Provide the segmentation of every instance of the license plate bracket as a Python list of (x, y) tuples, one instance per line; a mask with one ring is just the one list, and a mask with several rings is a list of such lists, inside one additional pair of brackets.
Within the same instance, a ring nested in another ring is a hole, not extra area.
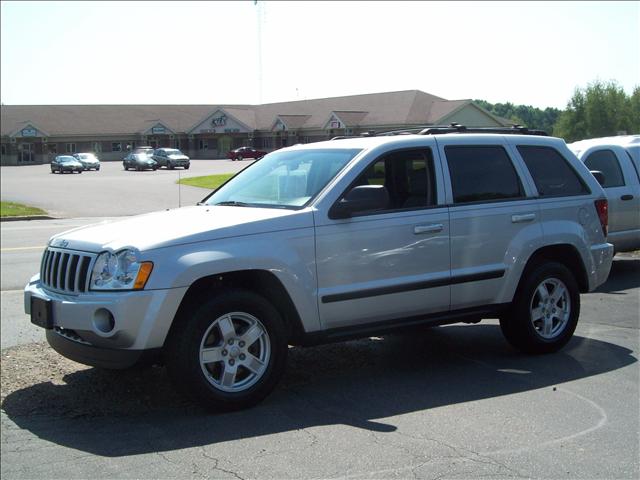
[(33, 296), (31, 298), (31, 322), (40, 327), (47, 329), (53, 329), (53, 317), (52, 304), (51, 300), (44, 299)]

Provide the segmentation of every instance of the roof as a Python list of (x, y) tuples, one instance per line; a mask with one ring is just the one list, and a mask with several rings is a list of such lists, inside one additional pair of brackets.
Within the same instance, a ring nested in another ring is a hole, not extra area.
[(221, 110), (251, 130), (269, 131), (279, 117), (289, 129), (323, 129), (332, 115), (336, 115), (347, 126), (370, 127), (406, 125), (430, 125), (471, 103), (470, 99), (450, 101), (418, 90), (400, 91), (254, 105), (2, 105), (1, 110), (1, 135), (10, 137), (29, 125), (51, 136), (71, 136), (82, 135), (93, 136), (141, 134), (160, 124), (173, 133), (187, 133), (215, 113)]

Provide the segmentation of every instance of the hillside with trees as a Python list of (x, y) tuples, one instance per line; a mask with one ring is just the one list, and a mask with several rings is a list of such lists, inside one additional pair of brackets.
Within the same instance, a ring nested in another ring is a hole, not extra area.
[(513, 123), (526, 126), (530, 128), (541, 129), (551, 134), (556, 123), (562, 111), (555, 108), (545, 108), (544, 110), (526, 105), (516, 105), (509, 102), (492, 104), (483, 100), (475, 100), (473, 101), (491, 113), (498, 116), (512, 121)]
[(640, 86), (636, 86), (630, 96), (616, 81), (603, 82), (598, 80), (590, 83), (585, 88), (577, 87), (565, 110), (550, 108), (541, 109), (525, 105), (516, 105), (509, 102), (492, 104), (482, 100), (473, 101), (493, 114), (531, 128), (542, 129), (569, 142), (583, 139), (624, 134), (640, 134)]

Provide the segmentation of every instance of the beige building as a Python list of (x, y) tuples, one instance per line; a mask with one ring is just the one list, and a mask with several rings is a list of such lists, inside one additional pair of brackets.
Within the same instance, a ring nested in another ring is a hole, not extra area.
[(1, 110), (1, 165), (47, 163), (54, 155), (81, 152), (96, 152), (101, 160), (121, 160), (130, 148), (143, 145), (178, 148), (192, 158), (223, 158), (230, 149), (242, 146), (251, 146), (269, 151), (290, 145), (324, 140), (340, 135), (356, 135), (369, 131), (383, 131), (456, 122), (468, 126), (508, 126), (509, 122), (491, 114), (470, 100), (448, 100), (415, 90), (256, 105), (2, 105)]

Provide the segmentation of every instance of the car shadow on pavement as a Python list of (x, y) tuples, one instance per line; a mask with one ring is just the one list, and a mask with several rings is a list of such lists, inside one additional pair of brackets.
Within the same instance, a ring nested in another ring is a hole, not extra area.
[(630, 290), (634, 288), (640, 287), (640, 259), (636, 258), (616, 257), (614, 258), (608, 280), (597, 289), (595, 292), (617, 294), (621, 294), (626, 290)]
[(424, 329), (407, 334), (371, 338), (304, 349), (291, 347), (287, 372), (273, 394), (257, 407), (240, 412), (212, 414), (195, 407), (174, 392), (163, 368), (156, 367), (132, 372), (110, 373), (91, 368), (66, 374), (60, 383), (43, 382), (10, 393), (1, 406), (8, 417), (20, 427), (45, 440), (74, 449), (108, 457), (126, 456), (204, 446), (235, 440), (296, 431), (310, 427), (342, 424), (382, 433), (396, 431), (396, 426), (377, 419), (547, 388), (550, 402), (557, 398), (556, 385), (616, 370), (637, 362), (629, 349), (610, 343), (576, 336), (562, 351), (552, 355), (528, 356), (516, 353), (504, 340), (496, 323)]

